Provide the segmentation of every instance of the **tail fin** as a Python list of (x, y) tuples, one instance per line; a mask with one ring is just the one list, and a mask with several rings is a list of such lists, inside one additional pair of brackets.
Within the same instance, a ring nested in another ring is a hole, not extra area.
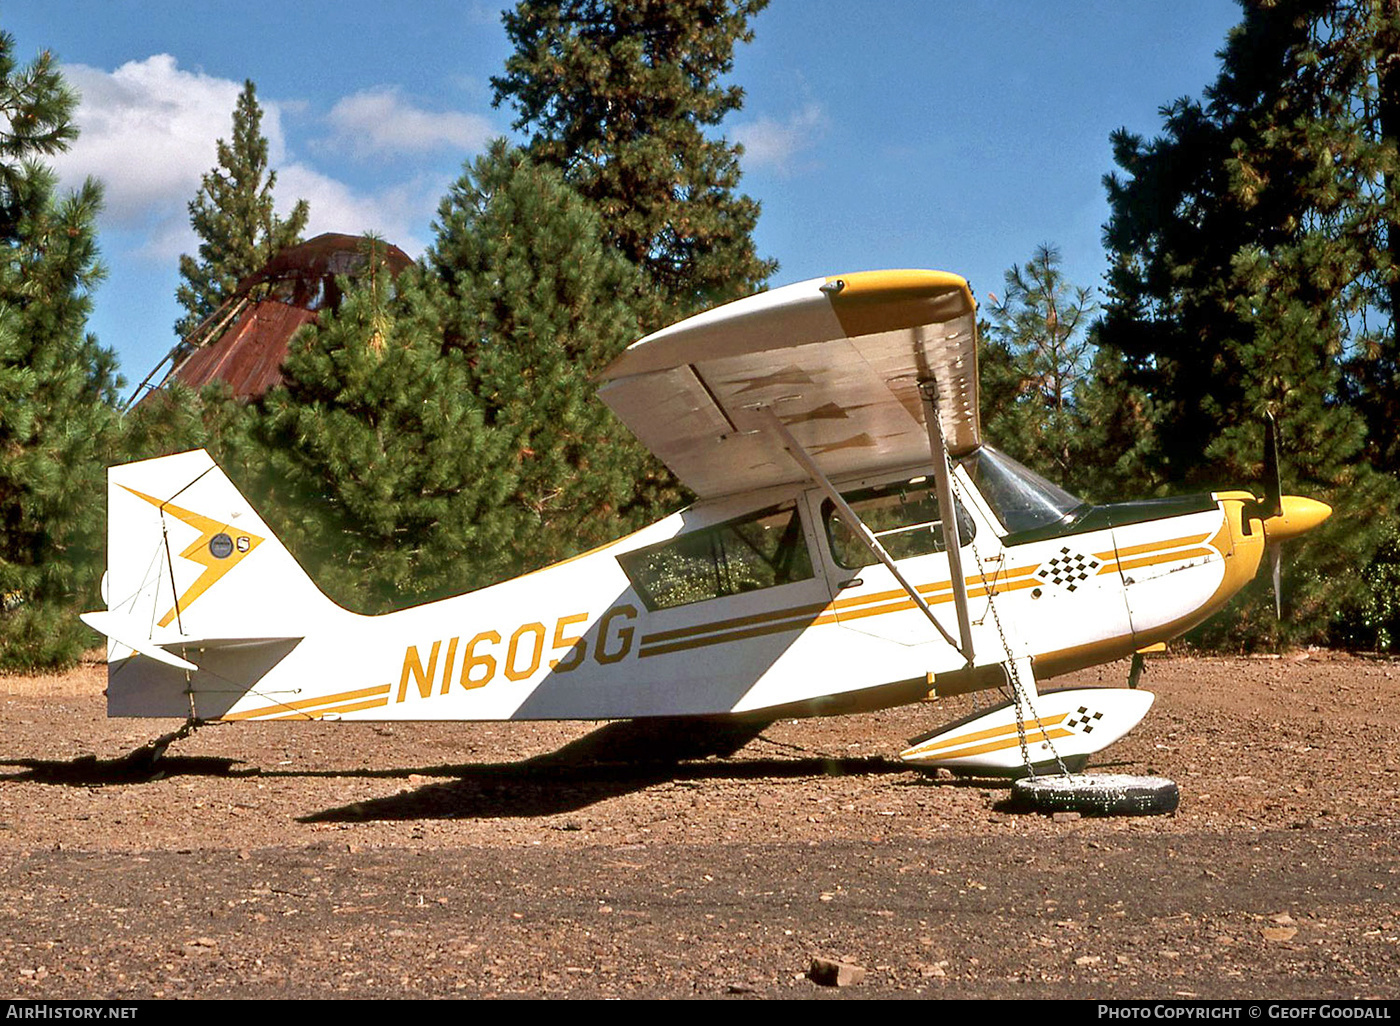
[(109, 637), (109, 664), (138, 653), (187, 671), (198, 668), (188, 657), (191, 649), (297, 639), (345, 612), (324, 596), (206, 451), (199, 450), (111, 468), (108, 477), (108, 568), (102, 584), (107, 611), (84, 614), (83, 620)]

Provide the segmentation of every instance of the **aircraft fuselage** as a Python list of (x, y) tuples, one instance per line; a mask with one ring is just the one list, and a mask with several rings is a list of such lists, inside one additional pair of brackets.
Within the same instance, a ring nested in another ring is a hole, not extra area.
[[(114, 664), (108, 704), (111, 715), (188, 715), (204, 719), (487, 720), (748, 714), (762, 716), (831, 713), (883, 706), (1000, 684), (1002, 677), (980, 671), (1028, 654), (1040, 679), (1104, 662), (1178, 635), (1214, 612), (1255, 574), (1264, 548), (1263, 531), (1241, 524), (1244, 496), (1207, 496), (1100, 507), (1031, 530), (1009, 531), (963, 467), (954, 476), (976, 664), (972, 669), (846, 527), (818, 488), (793, 486), (701, 503), (610, 545), (529, 575), (465, 595), (372, 618), (341, 611), (298, 642), (213, 648), (190, 657), (200, 668), (191, 674), (138, 657)], [(898, 560), (898, 567), (945, 625), (955, 631), (952, 586), (923, 467), (837, 483)], [(239, 676), (255, 683), (241, 695), (223, 683)]]

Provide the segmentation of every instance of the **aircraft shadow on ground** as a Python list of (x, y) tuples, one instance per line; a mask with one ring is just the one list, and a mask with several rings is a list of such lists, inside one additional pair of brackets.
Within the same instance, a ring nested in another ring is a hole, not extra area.
[(906, 772), (908, 768), (885, 758), (828, 759), (821, 756), (724, 761), (759, 735), (769, 725), (679, 721), (625, 721), (610, 723), (555, 751), (515, 763), (474, 764), (421, 772), (454, 777), (392, 796), (347, 804), (299, 818), (301, 822), (357, 822), (369, 820), (483, 819), (549, 816), (576, 811), (601, 801), (667, 782), (805, 777), (816, 775), (862, 775)]
[[(788, 779), (816, 776), (908, 776), (908, 765), (880, 756), (833, 759), (786, 746), (794, 755), (770, 758), (728, 759), (759, 736), (769, 724), (687, 720), (620, 721), (607, 724), (553, 752), (520, 761), (374, 769), (265, 769), (226, 757), (164, 755), (152, 760), (146, 748), (121, 758), (101, 759), (88, 755), (69, 760), (3, 760), (0, 767), (17, 767), (21, 772), (0, 774), (0, 780), (86, 787), (142, 783), (169, 777), (345, 778), (384, 779), (443, 778), (398, 794), (334, 807), (299, 818), (304, 823), (536, 817), (566, 813), (661, 783), (686, 781)], [(908, 781), (909, 786), (998, 788), (1005, 782), (921, 777)]]
[(0, 781), (33, 782), (81, 787), (91, 787), (148, 782), (165, 777), (188, 776), (232, 776), (257, 774), (255, 767), (239, 771), (240, 759), (200, 756), (164, 756), (155, 761), (131, 756), (108, 759), (85, 755), (69, 760), (0, 760), (0, 767), (17, 767), (21, 772), (0, 774)]

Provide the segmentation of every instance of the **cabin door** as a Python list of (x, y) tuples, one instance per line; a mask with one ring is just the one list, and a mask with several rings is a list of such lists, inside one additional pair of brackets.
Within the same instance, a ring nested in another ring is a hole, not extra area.
[[(816, 525), (837, 621), (848, 629), (903, 645), (946, 644), (891, 572), (874, 555), (827, 498), (817, 491), (808, 492), (812, 523)], [(846, 501), (896, 561), (905, 579), (919, 591), (947, 631), (956, 638), (958, 631), (940, 512), (932, 478), (920, 477), (842, 493)], [(974, 532), (972, 519), (959, 507), (959, 523), (966, 573), (973, 574), (976, 566), (970, 545)]]

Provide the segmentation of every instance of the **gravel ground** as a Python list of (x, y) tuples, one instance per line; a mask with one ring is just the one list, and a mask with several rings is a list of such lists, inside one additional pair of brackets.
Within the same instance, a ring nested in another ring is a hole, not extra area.
[[(1170, 776), (1183, 794), (1176, 815), (1136, 819), (1053, 818), (1009, 811), (1005, 783), (924, 776), (894, 760), (906, 740), (972, 708), (949, 701), (851, 717), (775, 722), (756, 736), (707, 736), (618, 724), (419, 724), (277, 723), (210, 726), (175, 744), (154, 770), (136, 770), (120, 757), (178, 723), (104, 718), (104, 667), (91, 663), (61, 677), (0, 677), (0, 979), (14, 998), (553, 996), (1219, 998), (1400, 997), (1400, 829), (1400, 663), (1317, 651), (1274, 659), (1163, 658), (1151, 661), (1144, 685), (1159, 698), (1139, 729), (1097, 757), (1090, 770)], [(820, 988), (807, 975), (814, 956), (860, 966), (865, 978), (852, 987)], [(1055, 684), (1120, 684), (1124, 664), (1056, 680)]]

